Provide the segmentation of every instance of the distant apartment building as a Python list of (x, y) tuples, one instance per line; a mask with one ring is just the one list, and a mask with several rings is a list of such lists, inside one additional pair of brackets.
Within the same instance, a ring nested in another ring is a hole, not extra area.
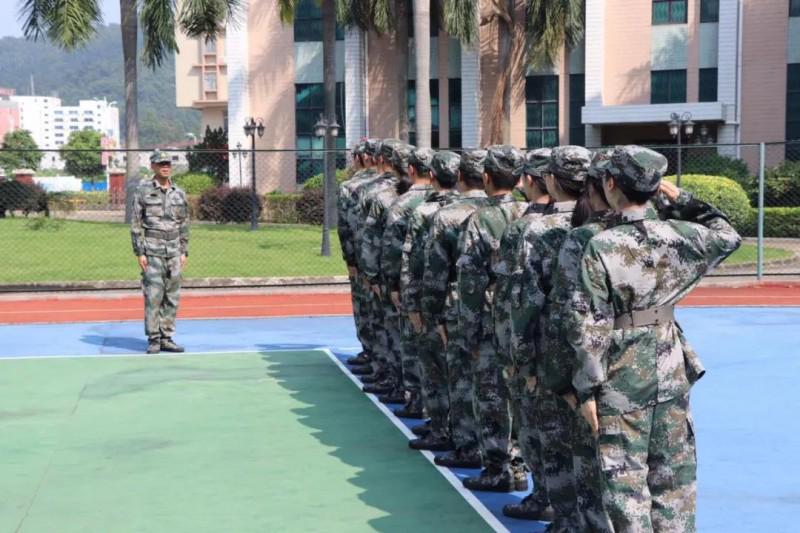
[(109, 103), (104, 99), (80, 100), (77, 106), (63, 106), (61, 100), (55, 97), (29, 96), (12, 96), (10, 100), (19, 106), (20, 128), (29, 130), (40, 149), (54, 151), (43, 156), (42, 163), (43, 168), (63, 168), (63, 163), (56, 152), (67, 142), (72, 132), (87, 129), (98, 131), (107, 139), (106, 144), (110, 147), (120, 147), (119, 111), (114, 102)]
[[(521, 67), (513, 74), (510, 123), (505, 127), (510, 143), (527, 148), (571, 143), (593, 146), (628, 143), (673, 143), (667, 126), (671, 113), (690, 113), (696, 125), (694, 136), (684, 142), (734, 144), (800, 139), (800, 0), (585, 0), (586, 23), (583, 43), (571, 50), (564, 50), (555, 66), (536, 70)], [(321, 12), (313, 0), (300, 0), (294, 25), (282, 26), (275, 2), (250, 3), (246, 16), (222, 38), (206, 42), (179, 37), (180, 53), (176, 58), (177, 105), (202, 110), (204, 125), (227, 127), (230, 147), (249, 144), (241, 129), (247, 117), (262, 117), (267, 127), (264, 137), (257, 140), (257, 148), (299, 150), (272, 156), (274, 171), (257, 172), (260, 190), (289, 189), (321, 167), (320, 155), (305, 150), (321, 147), (321, 141), (313, 137), (311, 129), (322, 110), (322, 71)], [(435, 28), (431, 36), (430, 85), (433, 146), (454, 148), (486, 144), (492, 121), (490, 102), (498, 81), (497, 62), (498, 38), (489, 25), (480, 28), (480, 46), (471, 49)], [(337, 31), (337, 121), (344, 127), (338, 145), (350, 146), (362, 136), (388, 137), (398, 135), (398, 96), (395, 66), (397, 54), (394, 39), (350, 29)], [(416, 90), (412, 36), (407, 102), (412, 120)], [(522, 0), (518, 1), (517, 29), (522, 32)], [(720, 147), (719, 151), (741, 156), (737, 147)]]
[(13, 89), (4, 88), (0, 87), (0, 144), (6, 134), (19, 129), (20, 125), (19, 105), (9, 99), (15, 94)]

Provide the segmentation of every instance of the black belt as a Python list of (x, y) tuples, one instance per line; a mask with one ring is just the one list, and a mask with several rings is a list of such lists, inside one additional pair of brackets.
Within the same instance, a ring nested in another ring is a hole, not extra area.
[(614, 329), (630, 329), (640, 327), (663, 324), (674, 321), (674, 305), (666, 305), (642, 310), (638, 310), (616, 317), (614, 324)]
[(162, 239), (167, 240), (171, 240), (178, 239), (181, 233), (177, 230), (168, 231), (153, 229), (145, 229), (145, 237)]

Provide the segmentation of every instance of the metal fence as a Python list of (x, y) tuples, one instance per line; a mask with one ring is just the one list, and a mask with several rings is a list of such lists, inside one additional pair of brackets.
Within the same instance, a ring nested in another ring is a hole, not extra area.
[[(340, 257), (335, 229), (330, 230), (331, 256), (321, 256), (323, 236), (323, 151), (167, 150), (173, 161), (173, 180), (188, 193), (192, 223), (187, 283), (197, 286), (245, 285), (281, 284), (345, 282), (346, 269)], [(150, 176), (149, 151), (0, 151), (0, 247), (0, 290), (65, 287), (135, 287), (139, 276), (125, 220), (125, 159), (135, 157), (140, 179)], [(720, 276), (761, 276), (800, 275), (800, 142), (727, 145), (652, 146), (670, 159), (670, 174), (678, 174), (680, 161), (681, 185), (725, 210), (746, 240), (742, 248), (714, 273)], [(345, 152), (335, 152), (338, 179), (347, 177)]]

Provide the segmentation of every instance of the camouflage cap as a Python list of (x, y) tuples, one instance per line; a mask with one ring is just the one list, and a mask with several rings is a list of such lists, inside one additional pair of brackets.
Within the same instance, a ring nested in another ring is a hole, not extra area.
[(539, 148), (529, 151), (525, 154), (523, 164), (514, 169), (514, 176), (528, 175), (538, 177), (542, 177), (543, 172), (548, 171), (552, 150), (549, 148)]
[(392, 155), (394, 150), (394, 146), (401, 143), (400, 139), (389, 138), (383, 140), (380, 144), (379, 155), (383, 157), (387, 162), (391, 162)]
[(435, 154), (432, 164), (433, 171), (436, 176), (448, 176), (452, 182), (458, 179), (458, 174), (462, 158), (454, 152), (444, 150), (446, 151), (440, 151)]
[(460, 171), (470, 176), (479, 177), (484, 173), (484, 163), (487, 155), (487, 151), (482, 149), (465, 149), (462, 153), (459, 168)]
[(588, 177), (594, 179), (601, 179), (605, 173), (603, 169), (604, 163), (610, 159), (615, 149), (613, 148), (601, 148), (593, 151), (592, 162), (588, 171)]
[(151, 164), (171, 163), (171, 158), (167, 152), (160, 150), (155, 150), (150, 156), (150, 160)]
[(429, 148), (417, 148), (413, 149), (409, 158), (409, 164), (413, 166), (419, 172), (423, 172), (423, 173), (432, 171), (432, 163), (435, 155), (435, 151)]
[(364, 141), (364, 148), (365, 154), (374, 157), (380, 154), (382, 144), (381, 140), (373, 138), (369, 138)]
[(406, 172), (413, 152), (415, 148), (414, 146), (406, 143), (398, 142), (400, 143), (392, 144), (392, 148), (391, 163), (393, 167), (399, 171)]
[(592, 159), (592, 152), (584, 147), (572, 145), (558, 146), (552, 150), (549, 170), (553, 174), (558, 177), (572, 181), (581, 182), (585, 181)]
[(666, 157), (659, 153), (647, 148), (635, 145), (627, 145), (616, 147), (609, 159), (600, 164), (599, 168), (610, 174), (619, 182), (621, 186), (638, 192), (651, 193), (658, 189), (662, 176), (666, 172), (668, 164)]
[(352, 154), (355, 158), (357, 156), (361, 156), (365, 155), (366, 151), (366, 141), (363, 140), (356, 143), (352, 150)]
[(523, 154), (517, 149), (509, 145), (492, 145), (487, 148), (487, 155), (484, 163), (484, 167), (487, 172), (497, 175), (503, 176), (512, 177), (514, 169), (522, 165), (524, 158)]

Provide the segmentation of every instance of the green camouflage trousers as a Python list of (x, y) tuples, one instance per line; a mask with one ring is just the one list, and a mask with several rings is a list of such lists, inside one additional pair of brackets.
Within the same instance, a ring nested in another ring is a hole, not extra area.
[(142, 273), (142, 284), (145, 306), (145, 333), (150, 341), (158, 342), (162, 339), (171, 339), (175, 333), (175, 323), (179, 300), (181, 273), (180, 256), (169, 257), (147, 256), (148, 266)]
[(349, 277), (351, 292), (351, 299), (353, 310), (353, 314), (357, 337), (364, 351), (368, 353), (373, 353), (370, 335), (370, 331), (365, 299), (363, 292), (363, 286), (359, 275)]
[(684, 396), (643, 409), (620, 415), (599, 416), (598, 454), (603, 478), (603, 504), (616, 533), (661, 532), (673, 532), (690, 533), (695, 531), (696, 491), (696, 452), (694, 431), (690, 414), (688, 396)]
[(482, 456), (485, 467), (501, 467), (510, 464), (513, 457), (511, 436), (512, 428), (510, 393), (501, 358), (496, 349), (493, 334), (484, 334), (479, 346), (478, 358), (473, 362), (475, 370), (474, 379), (474, 402), (478, 423)]
[(575, 517), (578, 531), (596, 533), (613, 533), (613, 529), (602, 504), (602, 477), (598, 461), (598, 453), (597, 442), (587, 421), (576, 411), (569, 409), (572, 414), (573, 424), (573, 433), (572, 444), (574, 480), (577, 499), (576, 500)]
[(406, 325), (401, 315), (392, 302), (389, 293), (385, 291), (380, 301), (382, 308), (384, 334), (386, 339), (385, 350), (385, 363), (387, 370), (394, 381), (398, 384), (403, 383), (403, 362), (402, 355), (405, 337), (404, 333)]
[(384, 305), (381, 299), (373, 291), (366, 288), (366, 281), (362, 279), (362, 287), (361, 294), (363, 298), (361, 307), (365, 323), (365, 330), (368, 344), (371, 346), (374, 357), (371, 364), (374, 372), (390, 372), (391, 370), (389, 363), (390, 355), (389, 343), (385, 326)]
[(515, 376), (509, 383), (512, 399), (512, 413), (521, 455), (531, 472), (534, 484), (534, 500), (544, 503), (548, 501), (544, 470), (542, 464), (542, 451), (536, 419), (536, 413), (534, 403), (534, 395), (525, 391), (525, 384), (523, 380)]
[(459, 326), (457, 312), (458, 302), (454, 284), (452, 284), (445, 306), (445, 326), (448, 340), (445, 350), (446, 364), (448, 373), (447, 382), (449, 398), (449, 410), (451, 438), (456, 448), (466, 453), (477, 452), (479, 448), (477, 429), (477, 423), (473, 398), (474, 391), (473, 366), (472, 356), (465, 347), (463, 338)]
[(421, 374), (421, 387), (423, 404), (431, 421), (432, 432), (439, 437), (449, 437), (448, 417), (449, 411), (448, 374), (445, 355), (442, 340), (431, 321), (425, 321), (423, 331), (417, 335), (417, 351)]
[(397, 319), (400, 345), (396, 355), (399, 359), (402, 369), (402, 384), (405, 391), (416, 394), (421, 394), (421, 367), (418, 352), (418, 335), (414, 332), (413, 328), (405, 314), (400, 313), (392, 306), (393, 311), (398, 315)]

